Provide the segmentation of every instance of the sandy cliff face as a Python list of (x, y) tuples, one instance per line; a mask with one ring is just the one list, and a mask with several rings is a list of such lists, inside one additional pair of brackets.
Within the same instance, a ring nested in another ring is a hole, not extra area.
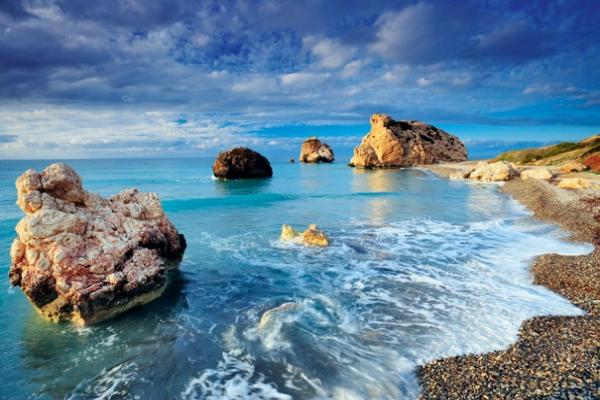
[(82, 325), (105, 319), (159, 296), (166, 285), (166, 261), (180, 258), (185, 248), (185, 241), (164, 213), (157, 195), (153, 193), (142, 193), (134, 189), (125, 190), (109, 199), (84, 191), (79, 174), (64, 164), (52, 164), (41, 173), (29, 169), (17, 179), (18, 205), (26, 214), (16, 227), (17, 237), (13, 242), (10, 253), (12, 262), (9, 274), (11, 283), (21, 287), (31, 302), (41, 314), (52, 321), (69, 320)]
[(458, 138), (430, 125), (416, 121), (395, 121), (389, 116), (382, 114), (373, 114), (370, 120), (371, 130), (363, 139), (360, 145), (355, 148), (353, 157), (350, 161), (350, 166), (372, 168), (402, 167), (443, 162), (451, 162), (466, 161), (467, 153), (465, 146)]

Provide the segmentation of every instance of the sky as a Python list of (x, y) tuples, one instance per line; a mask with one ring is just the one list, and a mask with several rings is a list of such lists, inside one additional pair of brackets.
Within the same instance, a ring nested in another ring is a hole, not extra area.
[(243, 144), (266, 154), (296, 155), (303, 139), (316, 134), (342, 153), (350, 152), (369, 129), (368, 119), (373, 112), (384, 112), (396, 119), (413, 119), (427, 122), (459, 136), (471, 148), (506, 147), (580, 139), (600, 132), (600, 2), (596, 0), (550, 1), (451, 1), (305, 0), (257, 1), (107, 0), (91, 2), (59, 0), (0, 0), (0, 158), (67, 158), (211, 156), (224, 149)]

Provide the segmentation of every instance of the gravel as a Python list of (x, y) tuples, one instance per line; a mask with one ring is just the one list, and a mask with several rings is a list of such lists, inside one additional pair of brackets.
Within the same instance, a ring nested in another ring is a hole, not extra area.
[(418, 374), (422, 387), (421, 399), (600, 399), (600, 191), (570, 191), (559, 189), (550, 182), (531, 180), (513, 180), (502, 186), (502, 191), (512, 196), (533, 211), (536, 217), (560, 225), (570, 233), (572, 240), (591, 242), (596, 246), (591, 254), (582, 256), (544, 255), (535, 260), (532, 270), (535, 282), (559, 293), (587, 312), (586, 316), (572, 317), (548, 316), (529, 319), (522, 324), (518, 341), (506, 350), (477, 355), (465, 355), (442, 359), (425, 364), (419, 368)]

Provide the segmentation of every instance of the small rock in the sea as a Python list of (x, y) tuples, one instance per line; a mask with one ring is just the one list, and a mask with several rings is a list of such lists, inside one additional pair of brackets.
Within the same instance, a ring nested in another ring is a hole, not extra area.
[(359, 146), (354, 149), (354, 154), (348, 165), (353, 167), (372, 168), (407, 167), (422, 164), (432, 164), (440, 162), (454, 162), (465, 161), (467, 157), (467, 151), (462, 141), (455, 136), (433, 126), (419, 121), (405, 120), (395, 121), (390, 116), (383, 114), (373, 114), (370, 119), (371, 130), (362, 140)]
[(289, 163), (295, 163), (295, 161), (293, 157), (289, 159)]
[(326, 163), (330, 163), (334, 161), (334, 156), (333, 152), (331, 148), (328, 144), (322, 143), (318, 138), (314, 137), (310, 137), (303, 142), (300, 153), (299, 158), (300, 162), (311, 163), (318, 163), (322, 162)]
[(508, 181), (519, 176), (519, 172), (509, 163), (505, 161), (501, 161), (490, 163), (483, 161), (478, 163), (469, 176), (469, 179), (484, 182), (497, 182)]
[(302, 233), (297, 232), (294, 228), (288, 225), (284, 224), (282, 227), (281, 235), (281, 239), (285, 241), (298, 241), (306, 245), (312, 246), (325, 247), (329, 245), (329, 239), (327, 235), (322, 231), (314, 224), (309, 225), (308, 229), (307, 229)]
[(294, 302), (286, 302), (274, 308), (265, 311), (261, 317), (258, 327), (261, 329), (265, 328), (276, 314), (291, 311), (297, 309), (299, 306), (299, 304)]
[(223, 152), (219, 153), (212, 167), (214, 176), (218, 178), (225, 179), (256, 178), (272, 177), (273, 173), (272, 168), (267, 158), (255, 151), (248, 148), (239, 147)]
[(540, 168), (532, 168), (521, 171), (521, 179), (535, 179), (548, 180), (552, 179), (553, 175), (551, 171), (547, 168), (542, 167)]
[(576, 178), (564, 178), (559, 181), (558, 187), (562, 189), (571, 189), (575, 190), (582, 189), (588, 189), (592, 188), (592, 184), (589, 179), (580, 178), (574, 177)]
[(581, 163), (577, 162), (569, 162), (561, 167), (561, 173), (565, 173), (580, 172), (587, 170), (587, 166)]
[(12, 285), (20, 286), (36, 309), (50, 321), (71, 321), (81, 326), (109, 318), (135, 306), (151, 301), (161, 294), (166, 284), (166, 261), (179, 259), (185, 250), (185, 241), (164, 213), (158, 197), (155, 193), (142, 193), (134, 189), (125, 190), (109, 199), (84, 191), (79, 175), (65, 164), (52, 164), (40, 173), (30, 169), (16, 180), (19, 207), (27, 214), (16, 226), (17, 236), (11, 247), (11, 265), (9, 274)]

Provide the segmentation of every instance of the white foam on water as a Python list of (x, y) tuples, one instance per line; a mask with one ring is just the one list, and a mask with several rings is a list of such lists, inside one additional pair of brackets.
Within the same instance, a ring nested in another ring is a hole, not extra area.
[(105, 369), (96, 377), (90, 381), (84, 381), (79, 384), (71, 395), (65, 397), (68, 399), (92, 398), (100, 400), (105, 400), (117, 398), (130, 398), (139, 399), (139, 396), (127, 397), (131, 395), (128, 390), (127, 383), (136, 379), (144, 380), (139, 374), (139, 366), (134, 362), (124, 362), (111, 368)]
[(278, 392), (274, 386), (264, 381), (264, 377), (256, 373), (252, 358), (241, 358), (239, 353), (235, 351), (231, 353), (223, 353), (223, 360), (219, 362), (217, 368), (204, 370), (198, 377), (191, 379), (182, 393), (180, 398), (187, 399), (225, 400), (234, 399), (260, 400), (264, 399), (285, 400), (289, 400), (293, 398), (286, 394)]
[[(267, 307), (252, 305), (252, 324), (240, 327), (236, 345), (253, 354), (245, 363), (260, 357), (288, 365), (295, 373), (287, 375), (285, 388), (296, 394), (310, 382), (311, 394), (303, 394), (298, 397), (353, 399), (358, 398), (396, 399), (417, 397), (419, 389), (414, 371), (417, 366), (433, 359), (461, 354), (488, 352), (505, 348), (516, 340), (519, 327), (524, 320), (539, 315), (582, 315), (582, 311), (560, 296), (540, 286), (533, 285), (530, 267), (533, 258), (544, 253), (581, 254), (591, 251), (590, 245), (563, 242), (564, 233), (549, 225), (531, 220), (517, 203), (510, 217), (461, 224), (422, 218), (375, 226), (357, 222), (330, 233), (332, 245), (324, 250), (292, 245), (273, 239), (270, 247), (261, 247), (244, 235), (215, 241), (213, 245), (252, 268), (269, 267), (288, 273), (300, 307), (274, 315), (275, 320), (261, 331), (256, 324)], [(235, 374), (235, 389), (246, 390), (250, 384), (247, 379), (257, 372), (228, 361), (200, 381), (218, 381), (219, 393), (224, 393), (229, 367), (247, 372)], [(261, 384), (280, 377), (261, 375)], [(260, 343), (259, 348), (252, 348), (251, 343)]]

